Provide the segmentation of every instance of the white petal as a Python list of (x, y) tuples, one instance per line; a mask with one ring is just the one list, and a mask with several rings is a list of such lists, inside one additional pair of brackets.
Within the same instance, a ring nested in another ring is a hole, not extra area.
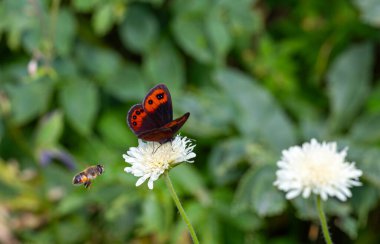
[(193, 151), (195, 146), (190, 139), (177, 135), (172, 141), (161, 145), (159, 143), (151, 142), (144, 142), (139, 140), (139, 146), (129, 148), (126, 154), (123, 154), (124, 160), (132, 166), (130, 167), (126, 167), (124, 171), (140, 178), (136, 181), (136, 186), (139, 186), (149, 178), (148, 183), (149, 189), (153, 189), (153, 182), (159, 178), (159, 176), (167, 170), (182, 162), (187, 162), (192, 163), (196, 155)]

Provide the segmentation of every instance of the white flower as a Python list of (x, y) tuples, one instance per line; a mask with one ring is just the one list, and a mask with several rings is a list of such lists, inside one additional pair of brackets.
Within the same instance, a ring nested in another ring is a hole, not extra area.
[(332, 197), (336, 197), (342, 201), (346, 201), (347, 197), (351, 197), (350, 187), (362, 185), (358, 179), (362, 175), (362, 171), (356, 168), (354, 163), (345, 162), (345, 158), (347, 153), (347, 148), (339, 152), (337, 150), (337, 145), (335, 142), (325, 143), (327, 142), (319, 143), (313, 138), (310, 143), (305, 143), (301, 146), (294, 146), (282, 152), (282, 158), (277, 164), (279, 168), (276, 173), (277, 179), (274, 183), (279, 189), (287, 192), (286, 197), (288, 199), (294, 198), (301, 194), (304, 198), (308, 198), (311, 193), (320, 195), (323, 200), (327, 200), (328, 196)]
[(182, 137), (178, 135), (170, 142), (162, 144), (154, 142), (145, 142), (140, 139), (138, 147), (131, 147), (123, 157), (125, 161), (131, 165), (131, 167), (126, 167), (124, 171), (132, 174), (137, 177), (140, 177), (136, 183), (137, 187), (149, 179), (148, 184), (149, 189), (153, 189), (153, 182), (159, 178), (161, 174), (182, 162), (194, 163), (191, 159), (197, 155), (193, 151), (195, 145), (191, 143), (191, 140), (186, 137)]

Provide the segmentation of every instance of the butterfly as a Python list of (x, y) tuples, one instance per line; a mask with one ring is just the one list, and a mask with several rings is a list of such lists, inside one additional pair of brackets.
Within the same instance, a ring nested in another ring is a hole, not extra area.
[(143, 140), (158, 142), (161, 144), (171, 141), (180, 128), (181, 128), (190, 116), (189, 112), (174, 120), (173, 119), (173, 112), (171, 96), (167, 87), (163, 84), (158, 84), (150, 90), (143, 100), (142, 104), (137, 104), (131, 107), (127, 116), (127, 122), (130, 128), (137, 137)]

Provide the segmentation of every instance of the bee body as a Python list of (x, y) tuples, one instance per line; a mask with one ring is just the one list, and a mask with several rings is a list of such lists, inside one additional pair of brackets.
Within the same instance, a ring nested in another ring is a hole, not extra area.
[(83, 184), (87, 189), (91, 184), (93, 179), (95, 179), (95, 178), (103, 173), (104, 173), (104, 168), (103, 166), (98, 164), (98, 165), (91, 166), (87, 168), (81, 172), (74, 176), (73, 180), (73, 184)]

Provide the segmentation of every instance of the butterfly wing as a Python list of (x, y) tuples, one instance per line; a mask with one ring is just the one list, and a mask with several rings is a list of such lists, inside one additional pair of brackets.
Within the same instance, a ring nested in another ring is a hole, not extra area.
[(144, 110), (148, 115), (155, 123), (159, 127), (161, 127), (173, 120), (173, 113), (171, 97), (170, 93), (167, 87), (163, 84), (159, 84), (154, 87), (149, 91), (144, 100), (142, 104)]
[(182, 116), (166, 124), (162, 127), (150, 130), (151, 131), (145, 131), (139, 135), (139, 139), (140, 138), (147, 141), (155, 141), (161, 143), (161, 144), (170, 141), (187, 120), (189, 117), (190, 113), (187, 113)]
[(163, 128), (169, 128), (171, 132), (171, 137), (173, 137), (184, 124), (187, 120), (189, 118), (190, 114), (189, 111), (182, 116), (170, 122), (163, 126)]
[(144, 140), (147, 141), (153, 141), (161, 143), (161, 144), (171, 140), (173, 136), (172, 130), (169, 128), (162, 127), (160, 128), (155, 129), (148, 131), (146, 131), (139, 135), (139, 138)]
[(143, 132), (150, 131), (159, 127), (148, 115), (143, 108), (144, 107), (140, 104), (135, 104), (129, 111), (127, 117), (127, 122), (130, 128), (138, 138)]

